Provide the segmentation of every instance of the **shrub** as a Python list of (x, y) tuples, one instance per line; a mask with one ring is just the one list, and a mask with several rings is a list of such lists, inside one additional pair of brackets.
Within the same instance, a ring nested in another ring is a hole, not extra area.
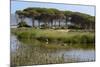
[(32, 27), (28, 25), (27, 26), (26, 22), (20, 22), (18, 25), (18, 27)]
[(69, 24), (68, 29), (83, 29), (81, 27), (74, 25), (70, 25)]
[(19, 28), (15, 30), (13, 30), (13, 33), (19, 37), (19, 38), (26, 39), (37, 39), (41, 41), (46, 41), (47, 39), (50, 43), (50, 41), (55, 41), (67, 43), (95, 43), (95, 37), (94, 33), (88, 32), (60, 32), (53, 30), (48, 30), (34, 29), (28, 28), (30, 29), (26, 28), (28, 29), (24, 28), (20, 28), (22, 29)]

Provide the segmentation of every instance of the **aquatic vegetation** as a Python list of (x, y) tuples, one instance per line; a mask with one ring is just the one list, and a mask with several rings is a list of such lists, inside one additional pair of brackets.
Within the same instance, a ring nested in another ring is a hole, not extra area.
[(48, 42), (52, 41), (56, 41), (61, 42), (59, 41), (66, 43), (95, 43), (95, 34), (92, 32), (65, 32), (49, 29), (41, 29), (27, 28), (15, 28), (17, 29), (12, 29), (11, 32), (16, 35), (18, 35), (16, 36), (20, 39), (36, 39), (42, 41), (47, 42), (50, 41)]
[(95, 45), (91, 44), (68, 44), (64, 45), (63, 43), (59, 43), (59, 44), (52, 42), (53, 43), (48, 43), (48, 45), (44, 42), (43, 42), (36, 40), (24, 39), (20, 39), (22, 40), (18, 40), (18, 43), (19, 44), (14, 44), (17, 43), (16, 40), (13, 45), (11, 42), (11, 47), (13, 47), (12, 45), (18, 46), (18, 47), (13, 54), (13, 51), (11, 54), (11, 64), (12, 66), (16, 66), (31, 65), (46, 64), (50, 64), (65, 63), (74, 62), (89, 61), (93, 61), (95, 60), (94, 55), (94, 48), (93, 46)]
[[(45, 41), (41, 41), (36, 39), (36, 38), (27, 38), (29, 39), (25, 38), (26, 39), (21, 38), (17, 38), (15, 39), (14, 40), (18, 39), (16, 40), (18, 41), (13, 41), (13, 44), (11, 41), (11, 47), (15, 47), (15, 48), (13, 51), (11, 48), (11, 65), (12, 67), (15, 66), (13, 67), (17, 66), (30, 65), (48, 64), (52, 64), (63, 63), (80, 62), (85, 61), (83, 62), (88, 61), (88, 62), (91, 61), (95, 61), (95, 54), (94, 56), (95, 52), (94, 54), (95, 45), (92, 43), (85, 44), (81, 43), (82, 44), (69, 43), (65, 43), (60, 40), (62, 39), (58, 39), (59, 41), (56, 40), (56, 37), (54, 41), (48, 41), (48, 43)], [(33, 29), (26, 30), (28, 29), (22, 31), (28, 31), (30, 30), (32, 32), (31, 30), (35, 30)], [(20, 30), (20, 33), (22, 32), (21, 28)], [(34, 37), (38, 36), (36, 35), (34, 35)], [(38, 32), (37, 29), (35, 32)], [(19, 33), (16, 33), (17, 36)], [(43, 33), (39, 33), (38, 35), (41, 34)], [(47, 31), (49, 32), (48, 29)], [(13, 40), (12, 38), (10, 39)], [(12, 32), (14, 32), (13, 30)], [(14, 51), (16, 52), (13, 52)]]

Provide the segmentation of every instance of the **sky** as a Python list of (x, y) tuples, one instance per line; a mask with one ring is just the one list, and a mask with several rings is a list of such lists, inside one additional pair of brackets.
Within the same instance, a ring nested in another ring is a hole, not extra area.
[(29, 7), (34, 7), (47, 8), (53, 8), (61, 10), (65, 10), (63, 11), (67, 10), (75, 12), (79, 12), (87, 14), (94, 16), (95, 16), (95, 6), (89, 6), (83, 5), (79, 5), (65, 4), (51, 3), (37, 2), (31, 2), (27, 1), (29, 2), (23, 1), (11, 1), (11, 12), (13, 15), (16, 11), (17, 10), (22, 10)]

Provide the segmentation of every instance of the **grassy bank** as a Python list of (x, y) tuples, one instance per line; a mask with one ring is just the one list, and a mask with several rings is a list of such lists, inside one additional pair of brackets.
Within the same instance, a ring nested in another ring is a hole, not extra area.
[(37, 39), (41, 41), (55, 41), (67, 43), (94, 43), (95, 41), (95, 36), (93, 32), (67, 32), (66, 30), (64, 31), (59, 30), (45, 29), (40, 29), (26, 28), (17, 28), (15, 29), (11, 29), (11, 32), (16, 35), (17, 35), (18, 38), (23, 39)]

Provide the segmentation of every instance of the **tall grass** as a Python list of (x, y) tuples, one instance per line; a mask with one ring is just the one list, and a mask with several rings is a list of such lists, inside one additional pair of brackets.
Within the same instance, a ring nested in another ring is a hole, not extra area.
[(46, 30), (40, 29), (26, 28), (17, 28), (15, 29), (11, 29), (11, 32), (15, 34), (15, 36), (16, 34), (18, 38), (23, 39), (37, 39), (41, 41), (48, 41), (46, 40), (51, 41), (58, 41), (59, 43), (59, 41), (67, 43), (94, 43), (95, 41), (95, 34), (92, 32), (63, 32), (49, 29), (44, 29)]

